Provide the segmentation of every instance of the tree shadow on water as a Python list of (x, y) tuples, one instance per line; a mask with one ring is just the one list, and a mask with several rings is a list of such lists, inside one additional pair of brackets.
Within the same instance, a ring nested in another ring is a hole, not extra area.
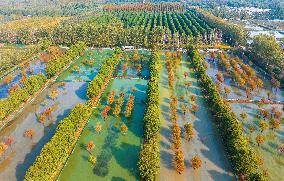
[(122, 143), (119, 148), (113, 148), (112, 153), (114, 156), (117, 162), (121, 167), (126, 169), (135, 177), (137, 177), (138, 173), (137, 172), (137, 166), (139, 155), (140, 147), (135, 145), (133, 145), (126, 143)]
[(109, 131), (108, 135), (105, 140), (105, 142), (102, 148), (102, 152), (100, 154), (97, 158), (97, 162), (95, 168), (94, 166), (93, 172), (97, 175), (101, 177), (104, 177), (108, 175), (109, 171), (109, 163), (112, 158), (112, 149), (116, 147), (118, 135), (119, 132), (114, 128), (110, 128)]
[(113, 177), (112, 176), (111, 181), (126, 181), (126, 180), (120, 177)]
[(86, 92), (88, 84), (86, 81), (85, 83), (83, 83), (76, 91), (75, 89), (75, 93), (80, 99), (87, 100), (88, 100), (87, 95), (86, 97)]
[(222, 173), (215, 170), (210, 170), (208, 171), (212, 179), (212, 180), (225, 181), (231, 181), (235, 180), (234, 177), (233, 178), (230, 174), (226, 173)]
[(161, 163), (167, 167), (169, 169), (174, 170), (175, 168), (173, 164), (173, 155), (170, 153), (165, 151), (161, 151), (160, 153)]

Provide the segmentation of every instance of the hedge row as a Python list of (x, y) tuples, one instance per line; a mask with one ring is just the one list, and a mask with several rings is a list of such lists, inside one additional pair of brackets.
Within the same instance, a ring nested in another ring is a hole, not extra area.
[(205, 62), (199, 53), (197, 49), (192, 46), (188, 48), (188, 53), (199, 79), (201, 87), (202, 87), (208, 104), (212, 109), (211, 110), (215, 118), (216, 123), (221, 135), (224, 144), (235, 173), (239, 176), (244, 177), (248, 180), (260, 180), (258, 181), (266, 180), (266, 178), (261, 170), (260, 171), (259, 161), (256, 154), (248, 144), (248, 142), (242, 130), (241, 125), (238, 120), (236, 116), (231, 109), (230, 105), (223, 100), (215, 86), (210, 76), (206, 74)]
[(97, 76), (89, 83), (87, 90), (87, 95), (89, 99), (98, 96), (101, 91), (102, 88), (112, 72), (117, 65), (119, 61), (122, 54), (122, 53), (121, 49), (116, 49), (111, 57), (108, 59), (106, 61), (101, 67), (99, 71)]
[(148, 82), (147, 97), (147, 104), (144, 116), (144, 136), (146, 140), (156, 136), (160, 129), (160, 120), (159, 99), (159, 77), (160, 73), (159, 56), (157, 52), (156, 51), (152, 51), (152, 53), (149, 67), (150, 73), (150, 78)]
[(71, 46), (70, 49), (68, 49), (64, 55), (57, 58), (53, 60), (48, 62), (46, 66), (46, 71), (48, 75), (48, 77), (52, 77), (61, 70), (65, 67), (73, 60), (83, 52), (86, 47), (86, 44), (83, 42), (79, 42), (74, 45)]
[(0, 121), (2, 121), (8, 116), (13, 113), (16, 109), (18, 109), (20, 105), (26, 101), (27, 101), (27, 99), (41, 88), (45, 83), (47, 79), (46, 76), (41, 73), (40, 74), (32, 76), (31, 76), (24, 81), (23, 80), (21, 88), (20, 86), (12, 92), (11, 92), (9, 97), (1, 99), (0, 100)]
[(43, 148), (33, 164), (28, 170), (25, 175), (24, 180), (28, 181), (43, 180), (55, 180), (64, 164), (70, 153), (70, 149), (75, 143), (79, 135), (75, 133), (80, 131), (89, 117), (91, 112), (91, 108), (82, 104), (75, 106), (69, 115), (69, 116), (62, 120), (59, 124), (53, 137)]
[(147, 97), (147, 106), (144, 115), (144, 143), (141, 150), (138, 165), (139, 173), (141, 180), (154, 180), (159, 170), (160, 158), (159, 148), (157, 138), (157, 133), (159, 133), (161, 123), (160, 121), (159, 98), (159, 77), (160, 73), (159, 56), (157, 52), (153, 49), (152, 53), (149, 66), (150, 72), (150, 78), (148, 82)]

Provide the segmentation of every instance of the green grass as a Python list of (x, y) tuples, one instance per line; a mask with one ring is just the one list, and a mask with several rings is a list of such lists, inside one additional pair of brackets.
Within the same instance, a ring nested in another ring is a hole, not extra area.
[[(138, 178), (137, 165), (143, 133), (143, 113), (145, 109), (145, 105), (141, 101), (145, 101), (146, 97), (145, 92), (147, 88), (147, 81), (143, 80), (115, 79), (108, 87), (99, 103), (98, 108), (95, 109), (86, 127), (83, 132), (75, 149), (61, 175), (58, 180), (135, 180)], [(120, 92), (124, 92), (126, 94), (124, 104), (122, 111), (122, 116), (118, 118), (111, 116), (104, 121), (100, 114), (105, 104), (110, 91), (114, 89), (116, 90), (116, 100)], [(123, 114), (127, 100), (132, 88), (138, 89), (133, 93), (135, 97), (135, 104), (133, 114), (131, 119), (124, 118)], [(96, 146), (92, 153), (97, 157), (97, 163), (95, 167), (88, 161), (89, 154), (85, 146), (91, 139)], [(128, 126), (129, 130), (125, 135), (120, 132), (120, 128), (122, 122)], [(94, 126), (99, 123), (102, 125), (102, 132), (98, 133), (95, 133)]]

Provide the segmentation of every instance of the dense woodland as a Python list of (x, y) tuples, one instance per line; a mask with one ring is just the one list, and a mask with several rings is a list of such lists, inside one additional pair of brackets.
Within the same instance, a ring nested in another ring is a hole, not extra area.
[[(229, 44), (233, 45), (237, 45), (241, 44), (245, 41), (244, 32), (241, 28), (232, 25), (208, 14), (201, 11), (190, 10), (184, 13), (178, 12), (171, 13), (165, 12), (145, 14), (147, 13), (137, 12), (119, 11), (107, 12), (103, 15), (97, 17), (85, 19), (86, 18), (74, 18), (63, 21), (60, 25), (52, 29), (48, 28), (40, 28), (36, 30), (23, 28), (18, 28), (13, 31), (4, 31), (0, 32), (1, 37), (2, 37), (0, 41), (4, 43), (14, 43), (31, 44), (36, 43), (44, 39), (50, 39), (56, 44), (69, 46), (81, 40), (86, 42), (88, 46), (103, 47), (110, 47), (130, 45), (138, 47), (150, 47), (152, 43), (175, 45), (185, 45), (193, 41), (208, 44), (214, 43), (223, 39)], [(111, 36), (104, 36), (106, 35), (113, 35)]]

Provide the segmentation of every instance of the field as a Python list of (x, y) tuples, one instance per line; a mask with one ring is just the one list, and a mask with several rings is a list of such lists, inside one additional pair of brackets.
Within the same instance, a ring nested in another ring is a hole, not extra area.
[[(248, 117), (244, 119), (240, 116), (238, 116), (243, 125), (245, 133), (250, 141), (250, 144), (262, 160), (263, 163), (262, 168), (268, 172), (269, 178), (271, 180), (281, 180), (281, 174), (277, 174), (283, 172), (284, 164), (284, 159), (281, 154), (280, 147), (284, 140), (283, 128), (283, 117), (280, 121), (282, 125), (276, 128), (272, 128), (271, 120), (274, 116), (267, 118), (263, 118), (259, 112), (259, 107), (255, 104), (250, 104), (232, 103), (231, 105), (235, 113), (239, 115), (244, 112), (248, 114)], [(273, 105), (265, 105), (260, 108), (272, 112), (272, 108), (276, 108), (276, 111), (282, 112), (283, 104), (277, 104)], [(258, 145), (257, 136), (262, 135), (264, 139), (264, 142)], [(261, 127), (266, 124), (268, 126)]]
[(166, 13), (149, 13), (143, 12), (145, 13), (127, 12), (121, 12), (114, 14), (121, 19), (124, 24), (128, 27), (135, 26), (141, 26), (146, 30), (151, 31), (156, 27), (164, 27), (170, 30), (172, 34), (176, 33), (183, 34), (187, 36), (194, 36), (203, 35), (212, 31), (211, 27), (207, 24), (194, 13), (194, 11), (189, 11), (185, 13), (178, 12)]
[(27, 29), (31, 31), (37, 29), (42, 29), (51, 28), (56, 26), (61, 22), (64, 20), (68, 19), (64, 17), (53, 18), (55, 17), (28, 17), (23, 19), (11, 21), (6, 23), (4, 23), (0, 26), (0, 30), (3, 31), (7, 31), (7, 30), (11, 31), (15, 31), (23, 29)]

